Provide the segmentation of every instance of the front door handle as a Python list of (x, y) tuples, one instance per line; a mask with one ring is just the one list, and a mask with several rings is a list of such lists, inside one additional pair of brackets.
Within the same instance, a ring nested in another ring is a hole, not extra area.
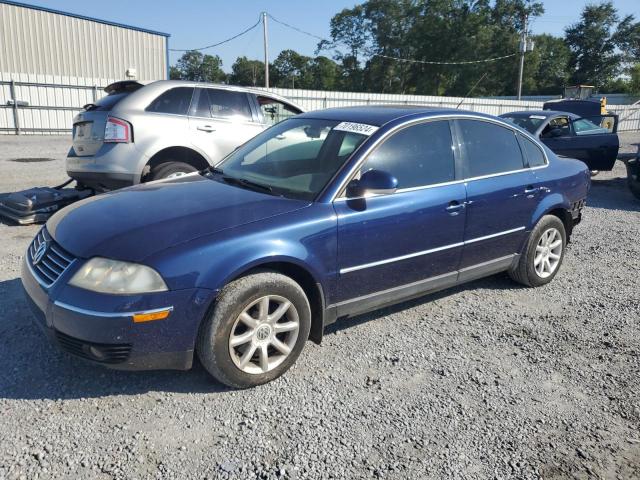
[(208, 125), (203, 125), (205, 126), (198, 126), (197, 129), (198, 130), (210, 133), (210, 132), (214, 132), (215, 130), (212, 126)]
[(460, 211), (461, 210), (465, 208), (465, 202), (461, 203), (455, 200), (452, 201), (448, 203), (450, 204), (446, 207), (446, 211), (451, 215), (458, 215)]

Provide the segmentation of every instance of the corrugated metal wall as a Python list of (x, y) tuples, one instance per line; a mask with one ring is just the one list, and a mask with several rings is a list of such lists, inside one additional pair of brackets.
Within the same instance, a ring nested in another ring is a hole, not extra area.
[(127, 68), (136, 68), (138, 80), (155, 80), (167, 78), (167, 38), (160, 35), (51, 12), (0, 3), (0, 72), (7, 74), (31, 74), (100, 79), (124, 79)]

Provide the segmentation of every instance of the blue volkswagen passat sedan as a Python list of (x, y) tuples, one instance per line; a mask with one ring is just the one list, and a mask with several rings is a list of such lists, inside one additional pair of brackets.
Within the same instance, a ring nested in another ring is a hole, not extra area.
[(218, 167), (175, 179), (150, 183), (86, 199), (54, 215), (33, 241), (25, 255), (22, 280), (35, 316), (54, 342), (68, 352), (92, 361), (122, 369), (190, 369), (195, 351), (206, 369), (221, 382), (239, 388), (261, 384), (279, 377), (294, 363), (308, 338), (319, 343), (326, 325), (343, 318), (506, 270), (514, 280), (531, 287), (549, 283), (559, 271), (572, 228), (578, 222), (590, 184), (589, 172), (582, 162), (559, 158), (526, 132), (495, 117), (461, 111), (403, 107), (357, 107), (305, 113), (273, 126), (232, 153)]

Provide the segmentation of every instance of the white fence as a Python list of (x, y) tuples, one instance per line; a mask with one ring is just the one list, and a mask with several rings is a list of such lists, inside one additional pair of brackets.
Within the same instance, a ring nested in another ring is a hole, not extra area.
[[(111, 79), (84, 79), (38, 75), (9, 75), (0, 73), (0, 134), (58, 134), (71, 132), (72, 118), (84, 105), (94, 102), (104, 95), (103, 87), (115, 80)], [(391, 104), (408, 104), (450, 108), (455, 108), (463, 101), (459, 108), (496, 115), (512, 111), (542, 109), (542, 102), (526, 100), (522, 101), (501, 99), (469, 98), (391, 94), (323, 91), (270, 88), (269, 91), (285, 96), (308, 110), (313, 110), (334, 107), (358, 105)], [(640, 108), (623, 105), (613, 105), (609, 108), (619, 114), (621, 118), (633, 113), (630, 117), (619, 124), (619, 131), (640, 130)]]
[[(449, 108), (457, 108), (461, 101), (462, 103), (459, 108), (462, 109), (496, 115), (519, 110), (541, 110), (544, 102), (527, 100), (520, 101), (516, 100), (480, 98), (469, 98), (394, 94), (366, 93), (323, 91), (271, 88), (263, 89), (286, 97), (308, 110), (357, 105), (392, 104), (407, 105), (405, 104)], [(618, 131), (640, 131), (640, 105), (609, 105), (607, 109), (619, 114), (621, 119), (629, 117), (618, 125)]]

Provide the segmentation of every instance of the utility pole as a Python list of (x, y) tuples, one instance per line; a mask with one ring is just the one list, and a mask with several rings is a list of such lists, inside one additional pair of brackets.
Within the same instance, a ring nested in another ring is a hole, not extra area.
[(529, 15), (525, 14), (523, 20), (523, 28), (521, 33), (521, 37), (519, 46), (520, 56), (519, 74), (518, 83), (518, 92), (517, 96), (518, 100), (521, 100), (522, 92), (523, 75), (525, 54), (527, 50), (527, 38), (528, 16)]
[(268, 88), (269, 86), (269, 69), (268, 46), (268, 41), (267, 18), (267, 12), (262, 12), (263, 33), (264, 43), (264, 52), (265, 74), (265, 87)]

